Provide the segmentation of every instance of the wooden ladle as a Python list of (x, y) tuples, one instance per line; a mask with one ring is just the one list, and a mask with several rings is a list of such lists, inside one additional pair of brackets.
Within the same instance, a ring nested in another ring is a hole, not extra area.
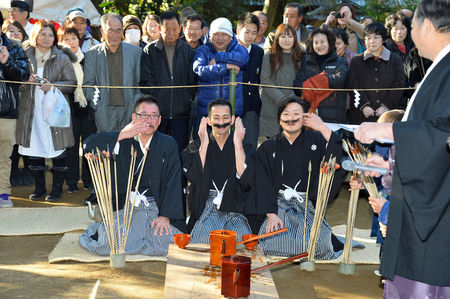
[(285, 228), (275, 231), (268, 233), (262, 234), (248, 239), (240, 242), (236, 243), (236, 245), (242, 244), (250, 242), (263, 238), (278, 234), (284, 232), (288, 230), (288, 229), (286, 226)]

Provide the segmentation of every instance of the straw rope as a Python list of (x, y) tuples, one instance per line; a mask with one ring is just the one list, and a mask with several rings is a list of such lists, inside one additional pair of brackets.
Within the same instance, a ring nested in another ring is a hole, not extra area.
[[(251, 83), (241, 82), (232, 82), (224, 84), (212, 84), (196, 85), (152, 86), (116, 86), (94, 85), (57, 84), (51, 83), (45, 85), (57, 87), (89, 88), (107, 89), (157, 89), (188, 88), (211, 87), (228, 86), (242, 84), (240, 85), (255, 86), (265, 88), (292, 89), (297, 90), (313, 90), (328, 91), (351, 92), (356, 91), (360, 92), (371, 91), (384, 91), (415, 90), (414, 87), (386, 88), (379, 88), (357, 89), (348, 89), (314, 88), (310, 88), (287, 86), (282, 86), (262, 84)], [(33, 82), (26, 82), (6, 80), (0, 80), (0, 82), (12, 84), (25, 85), (32, 85), (41, 86), (44, 84)]]

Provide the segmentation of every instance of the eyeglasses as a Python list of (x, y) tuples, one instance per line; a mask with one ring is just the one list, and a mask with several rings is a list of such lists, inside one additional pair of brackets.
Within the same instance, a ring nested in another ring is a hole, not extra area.
[(158, 114), (145, 114), (135, 113), (138, 119), (139, 118), (145, 120), (150, 120), (148, 119), (155, 120), (157, 119), (161, 116)]

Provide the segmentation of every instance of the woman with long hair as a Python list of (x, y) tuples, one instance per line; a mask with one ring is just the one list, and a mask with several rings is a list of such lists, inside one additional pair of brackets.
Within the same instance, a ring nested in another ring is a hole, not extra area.
[[(294, 28), (286, 24), (282, 24), (277, 27), (274, 41), (269, 51), (264, 54), (261, 73), (261, 84), (277, 86), (292, 86), (296, 74), (300, 68), (304, 53), (300, 48), (297, 41), (297, 36)], [(260, 127), (259, 136), (272, 137), (280, 132), (280, 126), (277, 119), (277, 108), (283, 101), (289, 98), (295, 97), (294, 90), (290, 89), (271, 87), (262, 87), (261, 98), (262, 104), (260, 118)]]
[[(38, 82), (42, 85), (28, 85), (20, 99), (18, 120), (16, 136), (20, 154), (30, 156), (32, 175), (35, 182), (35, 189), (29, 198), (33, 200), (42, 200), (46, 194), (45, 177), (45, 158), (50, 158), (53, 162), (52, 172), (53, 180), (51, 193), (44, 198), (48, 201), (57, 201), (62, 195), (62, 187), (65, 173), (67, 169), (65, 161), (65, 150), (74, 145), (72, 126), (68, 127), (51, 127), (43, 118), (43, 111), (42, 106), (46, 96), (51, 88), (51, 84), (77, 85), (77, 81), (70, 58), (57, 46), (57, 34), (53, 24), (45, 20), (41, 20), (35, 24), (32, 30), (29, 44), (23, 46), (30, 61), (32, 72), (29, 82)], [(58, 86), (58, 88), (66, 98), (69, 94), (74, 92), (75, 88)]]

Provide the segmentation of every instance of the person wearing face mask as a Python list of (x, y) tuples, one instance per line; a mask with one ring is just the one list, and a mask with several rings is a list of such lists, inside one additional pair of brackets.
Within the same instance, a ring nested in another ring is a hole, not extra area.
[[(263, 222), (259, 229), (259, 234), (271, 232), (286, 227), (289, 231), (267, 238), (261, 239), (259, 243), (265, 254), (281, 256), (290, 256), (302, 253), (306, 193), (308, 182), (308, 166), (311, 162), (311, 179), (309, 185), (306, 231), (309, 232), (313, 223), (315, 199), (317, 197), (319, 172), (322, 159), (328, 160), (331, 155), (336, 158), (336, 162), (340, 163), (342, 154), (341, 143), (341, 138), (330, 130), (316, 114), (304, 113), (301, 100), (295, 97), (287, 99), (281, 103), (277, 109), (277, 117), (281, 130), (277, 134), (260, 145), (255, 156), (255, 183), (252, 190), (254, 191), (248, 199), (247, 210), (251, 214), (264, 215)], [(323, 259), (329, 259), (337, 257), (344, 246), (332, 233), (329, 225), (324, 221), (322, 225), (316, 251), (316, 258)], [(310, 241), (307, 233), (305, 246)], [(255, 222), (251, 227), (258, 227)], [(332, 192), (331, 197), (337, 192)]]
[[(262, 63), (261, 78), (261, 84), (277, 86), (292, 86), (296, 74), (300, 69), (304, 53), (300, 48), (297, 42), (294, 28), (286, 24), (282, 24), (277, 27), (274, 41), (269, 52), (265, 52)], [(259, 135), (269, 138), (279, 133), (279, 122), (277, 122), (276, 110), (280, 103), (289, 98), (295, 97), (293, 89), (263, 87), (261, 91), (261, 99), (262, 103), (259, 121)]]
[(136, 16), (132, 15), (128, 15), (123, 18), (123, 37), (125, 42), (138, 46), (142, 49), (147, 45), (142, 39), (142, 24), (140, 20)]
[[(232, 108), (229, 101), (222, 99), (216, 99), (208, 104), (208, 116), (202, 118), (198, 133), (201, 142), (193, 141), (182, 153), (183, 168), (186, 178), (190, 181), (189, 206), (191, 213), (189, 220), (188, 229), (192, 229), (191, 236), (191, 243), (209, 243), (209, 232), (213, 230), (232, 230), (237, 232), (237, 240), (241, 241), (242, 235), (251, 233), (248, 222), (243, 213), (247, 197), (253, 182), (253, 171), (251, 154), (255, 151), (244, 141), (245, 129), (241, 119), (232, 115)], [(207, 125), (211, 126), (213, 132), (208, 134)], [(231, 131), (231, 125), (235, 125), (235, 130)]]
[[(400, 88), (404, 87), (405, 81), (405, 75), (402, 60), (397, 54), (391, 52), (382, 45), (387, 36), (385, 27), (379, 23), (374, 23), (369, 25), (365, 29), (365, 41), (367, 49), (364, 53), (353, 58), (349, 70), (348, 87), (352, 89), (367, 89)], [(359, 124), (366, 121), (376, 121), (386, 110), (396, 109), (400, 105), (403, 93), (403, 90), (371, 90), (359, 92), (361, 97), (355, 101), (355, 94), (351, 93), (352, 100), (349, 115), (349, 122), (352, 124)]]
[[(308, 54), (295, 78), (293, 85), (295, 87), (308, 87), (340, 89), (345, 87), (348, 70), (347, 61), (343, 58), (337, 55), (335, 48), (335, 36), (331, 31), (322, 29), (315, 29), (311, 34), (308, 40)], [(297, 96), (302, 96), (310, 105), (309, 111), (313, 113), (317, 113), (323, 121), (335, 123), (345, 123), (347, 119), (346, 106), (347, 93), (343, 92), (337, 92), (325, 90), (307, 90), (295, 89), (294, 91)]]

